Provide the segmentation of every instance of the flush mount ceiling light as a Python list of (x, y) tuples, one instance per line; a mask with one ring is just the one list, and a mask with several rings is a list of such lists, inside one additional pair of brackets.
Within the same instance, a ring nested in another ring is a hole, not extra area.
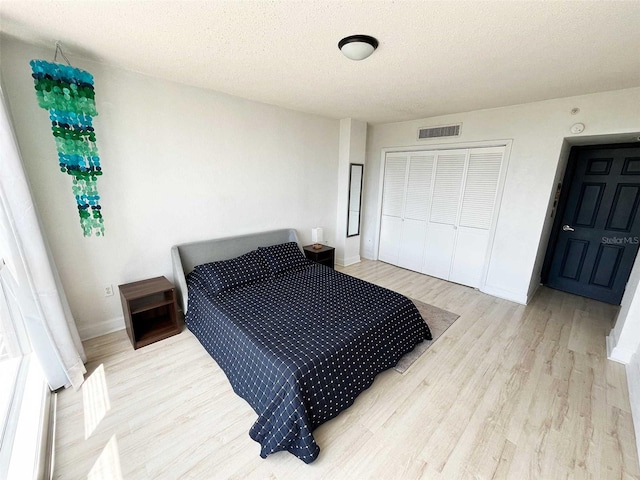
[(338, 46), (341, 51), (347, 58), (358, 61), (369, 57), (375, 50), (378, 46), (378, 41), (373, 37), (366, 35), (353, 35), (344, 38), (338, 42)]

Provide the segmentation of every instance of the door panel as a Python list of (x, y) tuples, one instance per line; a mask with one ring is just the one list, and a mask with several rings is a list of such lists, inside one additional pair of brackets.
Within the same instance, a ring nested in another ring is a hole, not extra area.
[(586, 255), (589, 245), (589, 241), (574, 239), (569, 239), (566, 244), (566, 248), (560, 274), (564, 278), (574, 280), (578, 280), (582, 271)]
[(409, 172), (407, 182), (406, 202), (404, 212), (404, 218), (426, 221), (428, 214), (430, 202), (433, 164), (435, 156), (412, 156), (410, 157)]
[(431, 192), (432, 174), (435, 155), (410, 155), (409, 160), (409, 167), (407, 180), (406, 197), (402, 226), (402, 235), (397, 266), (420, 272), (422, 268), (427, 228), (427, 219), (430, 203)]
[(640, 184), (635, 185), (627, 184), (619, 184), (615, 195), (611, 212), (607, 221), (607, 229), (611, 230), (615, 230), (623, 232), (629, 232), (638, 209), (638, 205), (640, 198)]
[(619, 246), (607, 245), (600, 244), (594, 267), (590, 281), (591, 284), (603, 287), (610, 289), (613, 285), (624, 253), (624, 248)]
[(640, 175), (640, 156), (633, 157), (626, 157), (622, 173), (624, 175)]
[(424, 247), (426, 238), (427, 226), (425, 221), (415, 220), (405, 218), (402, 224), (402, 233), (401, 246), (397, 265), (401, 267), (420, 272), (422, 268), (424, 252)]
[(605, 183), (583, 183), (581, 189), (580, 196), (578, 200), (577, 208), (575, 216), (571, 223), (575, 226), (592, 227), (594, 226), (606, 185)]
[(493, 214), (504, 150), (503, 148), (485, 148), (481, 149), (474, 149), (470, 151), (459, 223), (460, 226), (472, 227), (480, 229), (489, 230), (493, 219)]
[(430, 222), (452, 225), (457, 224), (461, 193), (467, 153), (464, 151), (452, 151), (438, 154), (435, 170), (435, 179), (430, 218)]
[(407, 156), (390, 156), (386, 158), (385, 167), (383, 194), (383, 204), (382, 211), (383, 215), (401, 217), (403, 213), (407, 163)]
[(407, 163), (408, 157), (405, 155), (388, 155), (385, 162), (382, 207), (382, 213), (380, 230), (379, 249), (378, 255), (380, 260), (397, 265), (401, 239), (402, 217), (405, 199), (405, 189), (407, 170)]
[(397, 265), (399, 255), (401, 240), (402, 218), (383, 215), (381, 218), (381, 223), (379, 247), (379, 252), (378, 254), (379, 260)]
[(640, 242), (640, 216), (637, 209), (640, 204), (640, 147), (601, 148), (583, 147), (571, 152), (574, 171), (572, 179), (564, 181), (569, 188), (564, 212), (558, 225), (557, 238), (550, 265), (547, 286), (614, 304), (620, 303)]
[(449, 279), (450, 281), (477, 288), (481, 287), (482, 275), (485, 263), (486, 252), (488, 244), (488, 230), (484, 230), (473, 228), (467, 228), (460, 226), (457, 231), (456, 246)]
[(435, 174), (432, 201), (428, 225), (428, 233), (425, 248), (424, 264), (422, 272), (429, 275), (448, 280), (449, 278), (455, 245), (456, 233), (467, 154), (467, 150), (454, 150), (438, 153), (435, 168)]
[(424, 266), (422, 272), (432, 276), (448, 280), (450, 272), (456, 237), (455, 226), (435, 223), (431, 223), (429, 227), (425, 248)]

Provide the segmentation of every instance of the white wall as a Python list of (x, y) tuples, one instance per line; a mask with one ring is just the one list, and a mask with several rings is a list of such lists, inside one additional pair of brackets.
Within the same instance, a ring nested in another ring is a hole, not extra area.
[[(310, 243), (311, 227), (325, 226), (325, 238), (332, 242), (335, 236), (339, 122), (156, 79), (73, 57), (72, 64), (94, 74), (98, 115), (94, 121), (104, 175), (97, 181), (105, 220), (106, 238), (83, 238), (71, 189), (71, 177), (60, 172), (47, 111), (38, 107), (28, 61), (35, 58), (51, 59), (53, 52), (2, 37), (0, 70), (26, 169), (40, 214), (81, 335), (86, 338), (124, 327), (117, 285), (163, 274), (171, 279), (170, 246), (177, 243), (285, 227), (296, 228), (303, 242)], [(104, 298), (104, 286), (114, 284), (116, 295)]]
[(640, 254), (636, 259), (629, 278), (617, 317), (615, 325), (607, 339), (607, 344), (609, 351), (609, 358), (619, 362), (627, 364), (631, 362), (632, 357), (635, 353), (640, 351)]
[(640, 254), (636, 259), (621, 303), (621, 307), (617, 317), (615, 325), (607, 339), (607, 348), (610, 359), (626, 364), (626, 370), (632, 416), (634, 423), (638, 452), (640, 457)]
[[(640, 103), (640, 88), (636, 88), (487, 110), (469, 112), (407, 122), (371, 126), (368, 133), (363, 232), (362, 237), (362, 256), (375, 259), (378, 218), (378, 203), (381, 169), (381, 152), (383, 148), (416, 146), (428, 147), (445, 143), (458, 144), (471, 144), (475, 142), (511, 139), (512, 145), (504, 191), (484, 290), (491, 294), (523, 303), (527, 302), (539, 283), (543, 257), (549, 229), (551, 201), (557, 179), (562, 174), (559, 169), (561, 159), (566, 156), (565, 138), (572, 137), (570, 126), (580, 121), (587, 126), (582, 136), (640, 132), (640, 118), (637, 107)], [(417, 128), (462, 122), (462, 135), (454, 140), (417, 141)], [(577, 115), (570, 115), (573, 107), (581, 108)]]

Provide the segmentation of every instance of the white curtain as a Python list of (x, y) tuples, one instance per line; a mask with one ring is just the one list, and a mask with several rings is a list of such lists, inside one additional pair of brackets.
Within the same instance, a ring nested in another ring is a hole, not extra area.
[(14, 286), (14, 296), (18, 299), (33, 352), (37, 355), (51, 389), (72, 386), (76, 389), (82, 384), (86, 370), (84, 366), (86, 359), (82, 344), (47, 243), (43, 235), (22, 164), (19, 149), (13, 131), (7, 106), (0, 87), (0, 198), (10, 232), (3, 232), (12, 239), (19, 258), (12, 259), (18, 280)]

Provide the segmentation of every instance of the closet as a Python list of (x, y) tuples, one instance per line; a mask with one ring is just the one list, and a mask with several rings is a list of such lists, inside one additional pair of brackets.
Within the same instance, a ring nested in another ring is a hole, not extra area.
[(477, 288), (481, 285), (496, 205), (500, 177), (503, 166), (504, 147), (487, 147), (483, 148), (405, 152), (388, 152), (385, 157), (381, 222), (380, 226), (379, 259), (398, 266)]

